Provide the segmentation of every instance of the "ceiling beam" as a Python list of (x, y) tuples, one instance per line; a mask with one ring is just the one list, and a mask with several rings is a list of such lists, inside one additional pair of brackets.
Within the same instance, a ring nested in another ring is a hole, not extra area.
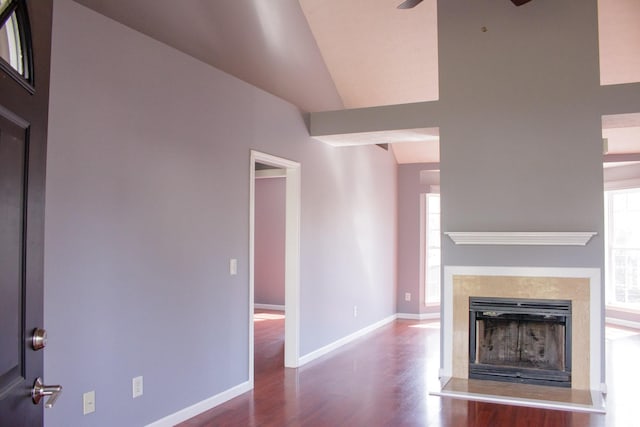
[(440, 112), (437, 101), (352, 109), (309, 113), (309, 131), (311, 136), (336, 135), (367, 132), (374, 132), (386, 130), (394, 130), (438, 127)]
[(619, 154), (605, 154), (603, 157), (603, 162), (608, 163), (629, 162), (640, 161), (640, 153), (621, 153)]

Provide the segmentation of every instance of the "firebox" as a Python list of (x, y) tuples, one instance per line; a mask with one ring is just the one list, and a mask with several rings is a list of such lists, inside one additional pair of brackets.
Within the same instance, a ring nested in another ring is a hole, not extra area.
[(469, 378), (566, 387), (571, 387), (571, 300), (469, 297)]

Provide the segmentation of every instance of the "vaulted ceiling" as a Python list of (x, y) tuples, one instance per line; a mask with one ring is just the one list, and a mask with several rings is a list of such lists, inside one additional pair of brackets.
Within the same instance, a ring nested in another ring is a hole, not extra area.
[[(305, 112), (335, 110), (438, 100), (437, 0), (425, 0), (413, 9), (397, 10), (398, 0), (192, 0), (179, 2), (167, 0), (74, 0), (77, 2), (251, 84), (290, 102)], [(603, 85), (640, 81), (640, 0), (599, 0), (599, 16), (601, 79)], [(438, 161), (438, 129), (413, 129), (404, 131), (355, 135), (337, 135), (327, 142), (338, 145), (392, 142), (397, 161), (403, 163)], [(605, 126), (611, 152), (640, 152), (640, 121), (628, 117), (623, 127), (615, 128), (610, 119)]]

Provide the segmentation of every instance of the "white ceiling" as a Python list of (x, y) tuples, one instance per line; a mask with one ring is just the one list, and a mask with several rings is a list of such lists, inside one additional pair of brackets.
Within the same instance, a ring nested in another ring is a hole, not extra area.
[(302, 8), (328, 69), (346, 108), (354, 108), (438, 100), (437, 0), (426, 0), (413, 9), (396, 9), (400, 0), (299, 0)]
[[(292, 103), (305, 112), (310, 112), (438, 100), (437, 0), (425, 0), (414, 9), (402, 10), (395, 9), (400, 0), (191, 0), (178, 2), (167, 0), (74, 0), (81, 4)], [(601, 82), (605, 84), (637, 82), (640, 78), (640, 0), (598, 0), (599, 19)], [(435, 162), (439, 157), (437, 130), (412, 129), (390, 132), (342, 135), (321, 138), (335, 145), (391, 143), (398, 163)], [(609, 153), (640, 153), (640, 120), (633, 115), (603, 119), (603, 137), (609, 139)], [(422, 135), (422, 140), (407, 140), (407, 134)]]

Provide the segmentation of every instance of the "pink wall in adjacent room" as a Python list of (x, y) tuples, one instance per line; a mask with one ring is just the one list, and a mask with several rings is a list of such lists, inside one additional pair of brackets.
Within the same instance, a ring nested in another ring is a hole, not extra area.
[(264, 178), (255, 180), (255, 236), (254, 281), (255, 291), (254, 302), (257, 304), (284, 305), (285, 251), (285, 178)]

